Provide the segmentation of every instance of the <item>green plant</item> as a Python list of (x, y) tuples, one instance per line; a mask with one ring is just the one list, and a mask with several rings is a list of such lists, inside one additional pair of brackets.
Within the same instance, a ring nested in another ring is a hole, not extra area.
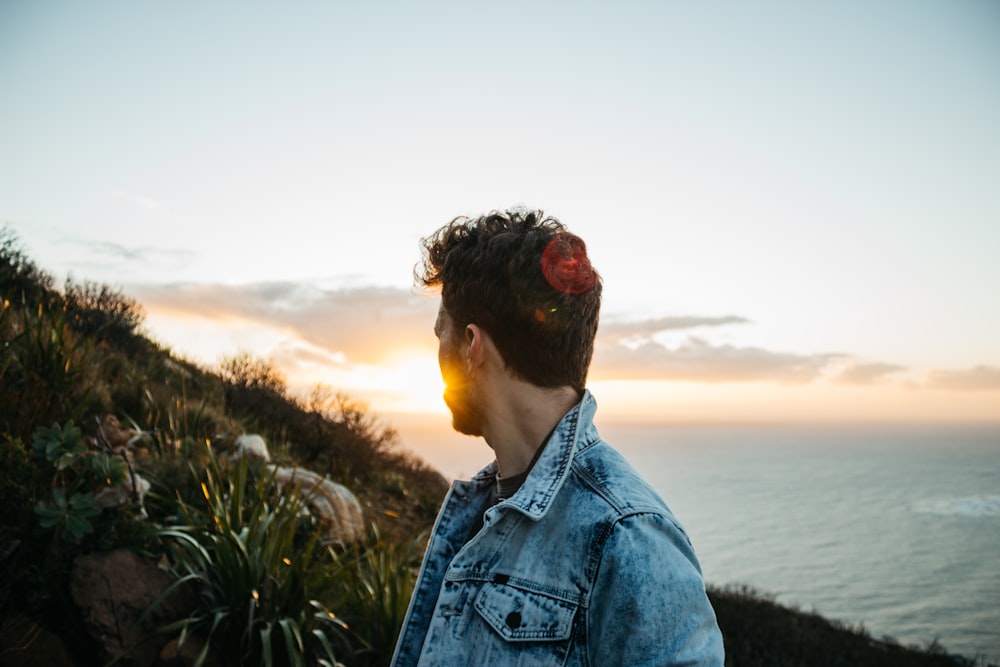
[(1, 387), (8, 398), (0, 404), (0, 427), (24, 438), (40, 421), (51, 419), (59, 421), (79, 418), (90, 405), (91, 383), (86, 380), (88, 340), (72, 330), (68, 323), (65, 308), (59, 304), (54, 306), (39, 302), (35, 308), (22, 307), (4, 328), (4, 353), (2, 383)]
[(2, 298), (0, 301), (0, 387), (3, 387), (3, 380), (7, 370), (15, 360), (15, 358), (10, 348), (10, 342), (13, 337), (11, 330), (12, 313), (15, 311), (8, 299)]
[(230, 664), (296, 665), (336, 665), (335, 645), (349, 651), (349, 629), (331, 610), (343, 595), (342, 564), (331, 549), (323, 543), (316, 526), (302, 519), (303, 499), (298, 491), (276, 493), (271, 472), (257, 479), (256, 470), (244, 459), (229, 469), (208, 452), (207, 481), (202, 484), (204, 502), (196, 506), (180, 502), (186, 525), (163, 529), (159, 534), (167, 542), (178, 586), (192, 584), (198, 592), (199, 606), (189, 616), (162, 628), (161, 632), (179, 633), (181, 645), (196, 633), (207, 640), (195, 664), (202, 665), (214, 645), (220, 657)]
[(18, 599), (18, 595), (9, 592), (18, 588), (24, 580), (24, 563), (20, 557), (25, 551), (24, 546), (25, 540), (31, 533), (36, 520), (33, 503), (37, 488), (47, 481), (43, 479), (29, 449), (18, 439), (0, 439), (0, 470), (4, 471), (0, 478), (0, 599)]
[(32, 445), (35, 457), (51, 475), (49, 500), (36, 505), (34, 511), (39, 520), (39, 526), (44, 529), (53, 529), (57, 534), (68, 538), (70, 542), (79, 542), (84, 536), (95, 532), (92, 520), (103, 517), (102, 531), (97, 546), (107, 549), (115, 545), (115, 539), (121, 527), (113, 524), (120, 521), (129, 522), (133, 518), (129, 512), (103, 512), (102, 508), (130, 507), (123, 494), (105, 497), (101, 493), (118, 485), (123, 485), (131, 474), (125, 458), (108, 451), (88, 451), (83, 442), (81, 431), (70, 421), (64, 427), (56, 423), (51, 427), (39, 427), (34, 431)]
[(192, 506), (200, 501), (211, 449), (212, 436), (219, 426), (207, 415), (208, 399), (204, 397), (194, 406), (188, 398), (186, 385), (182, 380), (179, 396), (172, 394), (157, 397), (149, 387), (143, 387), (141, 408), (145, 426), (141, 426), (134, 418), (126, 417), (127, 424), (138, 434), (134, 439), (146, 449), (146, 456), (138, 463), (143, 476), (150, 481), (153, 489), (147, 494), (145, 506), (151, 519), (164, 523), (183, 521), (181, 506)]
[(357, 655), (359, 664), (375, 666), (388, 664), (405, 616), (428, 535), (426, 531), (411, 540), (398, 544), (389, 543), (383, 540), (377, 527), (373, 525), (369, 545), (340, 557), (346, 562), (345, 572), (347, 597), (344, 605), (350, 610), (349, 619), (367, 647)]
[(38, 427), (33, 435), (32, 446), (37, 455), (55, 467), (58, 472), (67, 468), (87, 450), (82, 441), (82, 432), (70, 421), (64, 428), (55, 422), (51, 428), (45, 427)]
[(121, 461), (114, 461), (104, 453), (87, 457), (80, 430), (70, 421), (64, 428), (57, 423), (50, 427), (39, 427), (34, 433), (32, 446), (37, 457), (43, 459), (54, 471), (49, 503), (36, 505), (35, 512), (39, 519), (39, 525), (45, 529), (53, 529), (68, 536), (71, 541), (77, 542), (94, 530), (90, 520), (102, 514), (91, 487), (102, 484), (109, 485), (124, 482), (124, 466)]
[(90, 519), (100, 515), (101, 511), (97, 506), (95, 497), (89, 493), (74, 493), (67, 499), (64, 493), (58, 488), (53, 488), (52, 493), (52, 504), (36, 506), (35, 512), (39, 517), (39, 525), (43, 528), (53, 528), (64, 531), (72, 541), (79, 541), (85, 535), (94, 531)]
[(67, 593), (70, 566), (75, 555), (98, 549), (110, 549), (120, 546), (142, 546), (147, 540), (152, 529), (136, 519), (138, 506), (128, 501), (122, 489), (110, 489), (127, 481), (125, 460), (106, 451), (88, 451), (80, 428), (70, 422), (35, 429), (28, 448), (18, 438), (0, 439), (0, 469), (5, 470), (0, 486), (0, 554), (5, 576), (0, 584), (0, 593), (7, 592), (17, 608), (32, 613), (59, 613), (57, 609), (72, 608)]
[[(243, 353), (214, 374), (142, 337), (140, 307), (130, 299), (96, 283), (66, 284), (64, 294), (53, 288), (53, 281), (20, 250), (12, 231), (0, 226), (0, 471), (0, 607), (25, 614), (65, 636), (85, 637), (69, 593), (69, 571), (74, 558), (88, 551), (126, 546), (157, 552), (169, 541), (173, 550), (199, 553), (189, 539), (151, 537), (164, 527), (187, 534), (210, 554), (219, 581), (231, 568), (218, 567), (227, 548), (240, 557), (240, 539), (257, 564), (268, 547), (253, 535), (293, 531), (293, 554), (273, 572), (257, 565), (255, 624), (238, 621), (236, 612), (219, 621), (215, 640), (223, 646), (227, 621), (256, 633), (251, 656), (270, 651), (275, 664), (290, 662), (288, 647), (298, 656), (300, 635), (304, 662), (332, 661), (333, 650), (348, 664), (376, 664), (401, 613), (392, 592), (393, 553), (380, 554), (391, 543), (404, 543), (417, 531), (429, 525), (448, 486), (440, 476), (395, 446), (395, 433), (376, 422), (365, 407), (324, 387), (307, 410), (289, 395), (286, 381), (274, 367)], [(219, 527), (202, 519), (226, 514), (210, 507), (201, 486), (228, 498), (235, 471), (214, 462), (208, 442), (222, 444), (244, 431), (259, 432), (278, 446), (271, 451), (350, 486), (382, 530), (371, 545), (334, 552), (323, 543), (309, 519), (298, 515), (304, 499), (275, 493), (260, 470), (249, 469), (246, 484), (262, 483), (268, 490), (247, 486), (240, 508), (259, 508), (232, 521), (226, 538)], [(136, 521), (138, 507), (111, 485), (128, 481), (135, 470), (154, 485), (145, 498), (146, 521)], [(118, 450), (127, 445), (103, 431), (108, 414), (135, 428), (127, 461)], [(275, 611), (281, 585), (297, 591), (283, 611)], [(75, 642), (75, 658), (90, 659), (87, 643)], [(327, 609), (353, 624), (349, 631), (328, 616)], [(187, 635), (208, 631), (191, 624)], [(363, 656), (350, 652), (361, 644), (367, 647)], [(400, 583), (412, 575), (402, 566)], [(330, 651), (313, 631), (321, 630)]]
[[(186, 389), (182, 381), (180, 396), (171, 396), (165, 400), (165, 409), (147, 386), (142, 392), (142, 403), (148, 427), (146, 442), (151, 445), (153, 453), (160, 457), (174, 457), (183, 449), (185, 456), (197, 454), (193, 449), (195, 441), (203, 439), (204, 427), (202, 420), (207, 403), (204, 399), (189, 419)], [(134, 419), (127, 417), (128, 421), (135, 431), (144, 432)]]

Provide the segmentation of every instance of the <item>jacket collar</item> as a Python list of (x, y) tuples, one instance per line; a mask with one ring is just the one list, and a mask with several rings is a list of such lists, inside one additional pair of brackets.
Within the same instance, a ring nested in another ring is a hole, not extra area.
[[(593, 418), (596, 412), (596, 401), (589, 390), (585, 390), (582, 399), (564, 415), (550, 437), (541, 454), (521, 488), (510, 498), (498, 504), (496, 510), (507, 508), (519, 511), (535, 521), (544, 516), (569, 473), (574, 456), (586, 445), (596, 440), (596, 430), (593, 425)], [(495, 461), (473, 477), (473, 482), (494, 481), (497, 470)]]

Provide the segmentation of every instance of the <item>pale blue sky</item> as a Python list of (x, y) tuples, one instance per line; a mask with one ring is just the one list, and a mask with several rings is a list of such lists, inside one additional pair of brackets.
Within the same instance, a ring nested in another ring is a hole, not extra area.
[[(261, 283), (305, 286), (333, 296), (348, 287), (408, 290), (419, 238), (454, 216), (522, 203), (547, 209), (584, 237), (606, 282), (605, 322), (669, 317), (738, 318), (726, 324), (652, 331), (628, 344), (654, 343), (658, 353), (673, 354), (661, 377), (676, 380), (676, 360), (766, 359), (825, 368), (824, 375), (883, 381), (926, 384), (938, 373), (963, 373), (1000, 387), (1000, 62), (1000, 4), (993, 1), (444, 3), (0, 2), (0, 218), (13, 227), (38, 263), (55, 274), (109, 281), (143, 297), (154, 325), (182, 317), (185, 302), (158, 285), (186, 283), (185, 300), (196, 311), (202, 294), (217, 312), (303, 336), (301, 320), (282, 319), (288, 302), (260, 314)], [(220, 336), (202, 351), (176, 327), (164, 325), (160, 335), (190, 355), (208, 357), (245, 340)], [(346, 364), (364, 355), (342, 342), (314, 337), (307, 340)], [(220, 303), (211, 296), (224, 287), (237, 290)]]

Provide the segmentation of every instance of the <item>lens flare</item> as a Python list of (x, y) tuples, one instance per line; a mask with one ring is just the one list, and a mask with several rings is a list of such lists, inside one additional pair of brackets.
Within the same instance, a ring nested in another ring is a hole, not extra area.
[(587, 255), (584, 241), (579, 237), (570, 233), (561, 233), (549, 242), (542, 254), (542, 271), (547, 282), (556, 290), (568, 294), (581, 294), (593, 288), (598, 280), (598, 275), (591, 265)]

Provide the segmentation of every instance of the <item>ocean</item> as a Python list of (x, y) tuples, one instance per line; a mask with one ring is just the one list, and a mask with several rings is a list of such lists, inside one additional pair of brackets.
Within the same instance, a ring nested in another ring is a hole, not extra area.
[[(890, 637), (903, 644), (924, 647), (935, 640), (950, 652), (1000, 662), (1000, 425), (897, 427), (741, 426), (644, 426), (603, 424), (597, 419), (602, 436), (622, 452), (665, 499), (691, 537), (709, 585), (746, 584), (775, 596), (778, 602), (856, 626), (860, 623), (874, 638)], [(490, 459), (490, 450), (480, 441), (451, 434), (446, 438), (400, 427), (403, 442), (448, 476), (467, 477)]]
[(935, 639), (950, 652), (1000, 661), (1000, 427), (707, 427), (651, 427), (619, 426), (600, 429), (664, 497), (691, 537), (707, 582), (718, 585), (747, 584), (776, 596), (778, 602), (866, 628), (874, 637), (889, 636), (906, 645), (926, 646)]

